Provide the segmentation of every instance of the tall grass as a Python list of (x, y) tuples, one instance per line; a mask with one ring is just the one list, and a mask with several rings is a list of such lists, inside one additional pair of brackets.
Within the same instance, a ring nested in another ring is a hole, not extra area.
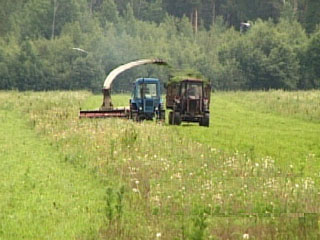
[(10, 99), (12, 97), (20, 97), (16, 94), (0, 94), (0, 212), (0, 239), (12, 240), (19, 239), (76, 239), (80, 238), (93, 239), (99, 236), (98, 230), (105, 222), (102, 212), (105, 205), (103, 201), (104, 191), (104, 185), (93, 175), (83, 168), (79, 168), (64, 161), (62, 152), (58, 151), (51, 141), (47, 141), (44, 137), (37, 134), (26, 124), (26, 115), (19, 113)]
[[(118, 119), (78, 119), (78, 111), (90, 95), (85, 92), (64, 92), (24, 93), (10, 92), (1, 94), (0, 101), (2, 106), (22, 113), (28, 120), (31, 126), (55, 145), (65, 160), (77, 167), (86, 169), (99, 179), (105, 185), (105, 225), (100, 228), (100, 239), (286, 239), (316, 239), (319, 235), (319, 175), (305, 173), (314, 173), (312, 165), (318, 157), (311, 153), (299, 166), (290, 166), (283, 168), (277, 163), (275, 158), (255, 151), (237, 151), (232, 144), (227, 152), (226, 145), (220, 144), (215, 145), (215, 141), (201, 138), (211, 131), (224, 131), (223, 125), (218, 126), (212, 125), (209, 129), (188, 125), (181, 127), (175, 127), (149, 122), (136, 123), (131, 121)], [(224, 97), (228, 99), (234, 97), (233, 93), (222, 93), (213, 97), (212, 103), (227, 104)], [(238, 104), (248, 106), (254, 106), (251, 100), (259, 93), (246, 93), (248, 101), (241, 97)], [(212, 119), (223, 113), (212, 105)], [(290, 163), (290, 159), (283, 159), (286, 163)], [(281, 96), (288, 93), (278, 92)], [(231, 136), (225, 141), (232, 141)]]
[(240, 103), (248, 109), (255, 111), (270, 113), (276, 113), (283, 116), (288, 116), (317, 123), (320, 123), (320, 96), (319, 91), (305, 91), (287, 92), (278, 90), (278, 91), (273, 90), (265, 92), (261, 91), (251, 92), (237, 92), (228, 97), (230, 97), (233, 100)]
[[(307, 176), (319, 176), (320, 168), (320, 133), (319, 122), (316, 121), (316, 117), (319, 117), (319, 108), (314, 107), (320, 105), (319, 91), (303, 92), (294, 92), (273, 91), (269, 92), (218, 92), (213, 94), (213, 103), (211, 107), (211, 126), (209, 129), (197, 128), (196, 131), (188, 131), (184, 128), (177, 128), (180, 134), (184, 136), (225, 151), (231, 153), (237, 150), (248, 155), (252, 158), (262, 158), (268, 156), (274, 159), (277, 166), (281, 167), (283, 171), (291, 171), (290, 165), (297, 171), (306, 170), (302, 172)], [(306, 100), (297, 106), (295, 98), (310, 99), (306, 96), (312, 96), (312, 100)], [(303, 168), (308, 161), (308, 169)], [(286, 99), (280, 101), (276, 99)], [(294, 111), (291, 109), (299, 109)]]

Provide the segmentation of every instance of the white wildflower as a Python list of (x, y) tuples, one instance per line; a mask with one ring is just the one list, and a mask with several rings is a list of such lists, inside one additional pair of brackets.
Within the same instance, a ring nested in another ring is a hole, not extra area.
[(243, 234), (243, 239), (249, 239), (249, 235), (250, 234), (247, 233)]

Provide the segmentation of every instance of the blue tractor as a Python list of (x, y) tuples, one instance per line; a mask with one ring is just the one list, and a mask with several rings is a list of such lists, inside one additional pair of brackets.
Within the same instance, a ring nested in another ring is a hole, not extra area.
[(161, 96), (160, 83), (159, 79), (151, 78), (140, 78), (135, 81), (134, 86), (132, 93), (132, 97), (130, 100), (130, 118), (137, 121), (146, 120), (152, 120), (155, 116), (157, 120), (165, 120), (165, 111), (163, 107), (163, 102)]

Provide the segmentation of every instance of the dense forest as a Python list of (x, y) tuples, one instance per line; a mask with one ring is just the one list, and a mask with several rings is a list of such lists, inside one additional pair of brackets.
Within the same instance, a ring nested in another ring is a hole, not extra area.
[[(214, 89), (228, 90), (283, 89), (290, 90), (320, 88), (320, 0), (139, 0), (0, 0), (0, 89), (27, 90), (86, 89), (99, 92), (109, 71), (119, 65), (134, 60), (144, 58), (159, 58), (168, 62), (172, 68), (148, 66), (137, 68), (123, 74), (114, 84), (113, 91), (125, 91), (130, 89), (131, 83), (137, 77), (157, 77), (166, 82), (172, 69), (194, 69), (210, 80)], [(240, 31), (241, 22), (250, 23), (250, 28), (245, 31)]]

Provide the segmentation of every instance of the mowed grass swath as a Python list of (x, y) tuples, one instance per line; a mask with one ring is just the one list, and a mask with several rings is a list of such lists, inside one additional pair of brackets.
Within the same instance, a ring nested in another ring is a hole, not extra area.
[[(63, 161), (96, 177), (102, 184), (105, 192), (104, 203), (104, 221), (95, 223), (94, 229), (99, 229), (96, 237), (103, 239), (241, 239), (299, 239), (303, 238), (316, 239), (319, 235), (319, 225), (320, 169), (319, 165), (320, 133), (319, 108), (313, 106), (319, 104), (320, 92), (241, 92), (217, 93), (212, 95), (210, 128), (201, 128), (194, 124), (185, 124), (181, 127), (162, 125), (155, 122), (136, 123), (131, 121), (118, 119), (78, 119), (78, 109), (100, 107), (101, 97), (93, 96), (86, 92), (57, 92), (35, 93), (1, 92), (2, 103), (0, 107), (20, 112), (38, 133), (55, 146)], [(113, 102), (127, 105), (128, 95), (113, 96)], [(296, 104), (297, 97), (302, 104)]]

